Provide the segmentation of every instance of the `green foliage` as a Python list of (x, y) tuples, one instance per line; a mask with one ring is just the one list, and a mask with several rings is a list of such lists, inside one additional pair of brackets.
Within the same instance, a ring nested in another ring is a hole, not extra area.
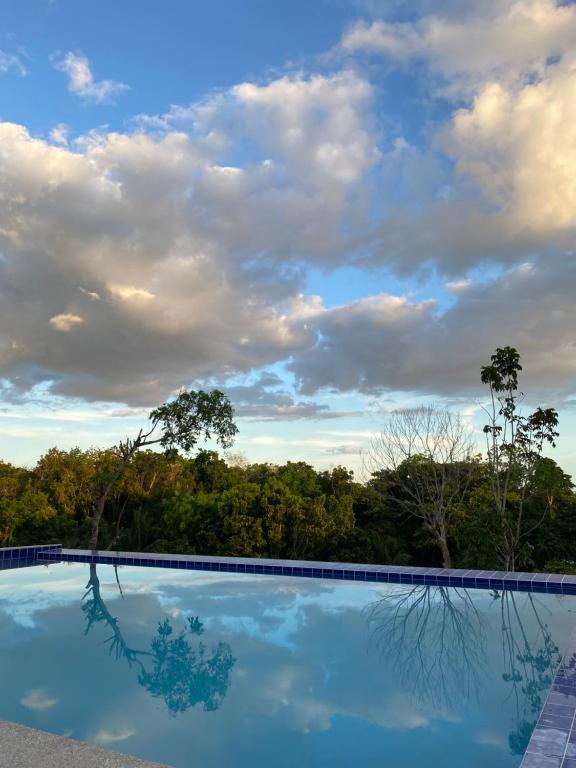
[(31, 533), (46, 527), (49, 522), (55, 518), (56, 512), (54, 508), (50, 506), (47, 495), (28, 485), (17, 497), (10, 499), (5, 497), (0, 499), (0, 545), (5, 546), (12, 544), (17, 545), (23, 545), (21, 539), (26, 532)]
[(160, 444), (167, 450), (179, 448), (186, 453), (190, 452), (201, 438), (208, 440), (214, 435), (218, 443), (224, 448), (230, 447), (238, 430), (233, 420), (233, 409), (227, 397), (220, 391), (214, 390), (209, 393), (201, 391), (182, 391), (175, 400), (165, 403), (151, 412), (149, 417), (154, 427), (160, 426), (161, 432)]
[[(193, 457), (142, 450), (133, 459), (107, 498), (100, 527), (102, 545), (128, 550), (399, 564), (441, 565), (440, 556), (430, 533), (418, 518), (406, 515), (399, 501), (403, 489), (394, 472), (378, 472), (365, 485), (355, 481), (352, 473), (341, 467), (319, 472), (306, 463), (228, 465), (216, 452), (203, 450)], [(111, 450), (49, 450), (30, 471), (0, 463), (0, 545), (57, 542), (73, 547), (83, 547), (90, 527), (90, 493), (116, 460)], [(570, 572), (576, 569), (576, 499), (570, 477), (551, 459), (540, 457), (535, 463), (524, 508), (526, 528), (533, 531), (523, 539), (516, 561), (524, 568)], [(462, 505), (449, 532), (455, 567), (499, 569), (500, 522), (493, 503), (490, 472), (486, 462), (477, 461)], [(516, 504), (517, 491), (513, 487), (508, 503)]]
[(535, 491), (535, 473), (539, 466), (543, 449), (547, 444), (553, 447), (558, 436), (558, 415), (555, 409), (539, 407), (528, 416), (519, 409), (525, 395), (518, 391), (518, 374), (522, 369), (519, 352), (512, 347), (498, 348), (491, 358), (491, 364), (481, 368), (481, 381), (489, 386), (491, 405), (486, 410), (488, 422), (483, 429), (486, 439), (486, 464), (489, 475), (493, 506), (498, 526), (498, 537), (495, 541), (502, 566), (506, 570), (515, 570), (517, 566), (526, 568), (530, 566), (532, 545), (529, 540), (530, 534), (543, 523), (547, 509), (538, 520), (529, 519), (528, 508)]
[[(236, 661), (228, 644), (221, 641), (210, 653), (202, 642), (195, 647), (189, 642), (184, 631), (174, 635), (172, 627), (168, 619), (158, 625), (157, 633), (151, 644), (153, 667), (150, 671), (143, 667), (138, 676), (139, 683), (154, 697), (163, 699), (172, 715), (184, 712), (202, 702), (204, 711), (213, 711), (219, 708), (229, 687), (229, 674)], [(199, 634), (197, 625), (190, 625), (190, 631), (194, 634)]]

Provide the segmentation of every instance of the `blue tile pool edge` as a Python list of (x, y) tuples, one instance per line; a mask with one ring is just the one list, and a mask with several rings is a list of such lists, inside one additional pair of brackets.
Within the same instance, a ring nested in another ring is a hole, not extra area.
[(62, 561), (169, 568), (266, 575), (274, 575), (430, 586), (444, 586), (465, 588), (538, 592), (576, 595), (576, 576), (557, 574), (510, 572), (415, 567), (309, 561), (259, 559), (253, 558), (101, 551), (64, 549), (55, 544), (49, 547), (31, 547), (35, 551), (32, 556), (44, 563)]
[(60, 552), (62, 548), (60, 544), (55, 545), (40, 545), (0, 548), (0, 571), (41, 565), (43, 563), (38, 558), (38, 552)]
[(0, 548), (0, 564), (6, 561), (25, 559), (37, 559), (38, 553), (55, 552), (61, 553), (62, 549), (61, 544), (55, 544), (51, 545), (36, 545)]

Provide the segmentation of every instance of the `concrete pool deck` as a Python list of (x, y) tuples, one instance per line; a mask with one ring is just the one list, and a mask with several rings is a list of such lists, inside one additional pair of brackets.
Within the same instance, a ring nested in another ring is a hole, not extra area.
[(160, 764), (143, 761), (136, 758), (92, 746), (86, 743), (0, 720), (0, 768), (169, 768)]

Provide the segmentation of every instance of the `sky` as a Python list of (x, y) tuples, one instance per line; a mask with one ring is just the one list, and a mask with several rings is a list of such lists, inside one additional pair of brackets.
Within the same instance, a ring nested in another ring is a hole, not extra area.
[(185, 387), (223, 389), (234, 403), (240, 432), (233, 450), (251, 461), (305, 460), (322, 469), (341, 464), (361, 471), (362, 456), (392, 410), (428, 402), (452, 408), (481, 436), (485, 395), (479, 372), (498, 346), (514, 345), (522, 356), (525, 405), (558, 408), (561, 439), (553, 455), (566, 471), (576, 472), (575, 414), (576, 370), (576, 5), (548, 0), (385, 0), (194, 0), (80, 3), (72, 0), (4, 0), (0, 38), (0, 457), (29, 466), (47, 449), (111, 445), (144, 425), (150, 410)]

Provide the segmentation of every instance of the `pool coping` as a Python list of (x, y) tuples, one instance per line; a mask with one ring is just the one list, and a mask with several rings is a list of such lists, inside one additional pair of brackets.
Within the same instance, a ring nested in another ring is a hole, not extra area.
[(576, 631), (570, 639), (566, 650), (558, 668), (521, 763), (520, 768), (576, 768)]
[[(235, 573), (258, 575), (284, 576), (398, 584), (547, 593), (561, 595), (576, 595), (576, 575), (434, 568), (311, 561), (127, 552), (69, 549), (54, 544), (0, 549), (0, 569), (20, 567), (19, 565), (46, 565), (56, 562), (75, 562)], [(575, 631), (555, 675), (549, 692), (519, 768), (576, 768), (576, 635)]]
[(170, 568), (265, 575), (277, 575), (286, 576), (434, 586), (445, 586), (478, 589), (504, 590), (576, 595), (576, 575), (435, 568), (294, 560), (267, 559), (197, 555), (184, 555), (68, 549), (52, 545), (46, 548), (36, 546), (33, 558), (40, 563), (63, 561)]

